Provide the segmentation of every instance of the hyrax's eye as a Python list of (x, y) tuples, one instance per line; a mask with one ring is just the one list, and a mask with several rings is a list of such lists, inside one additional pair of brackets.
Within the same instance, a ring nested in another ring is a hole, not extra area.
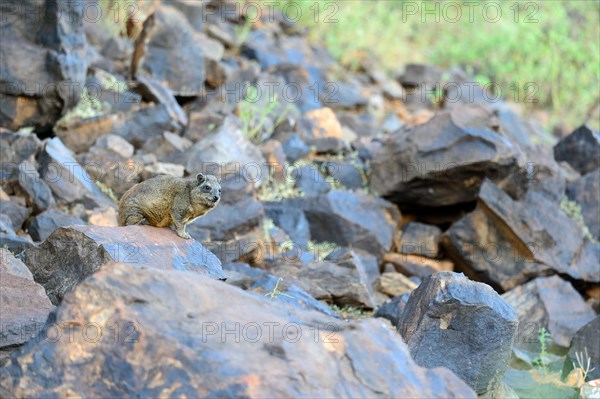
[(211, 189), (212, 188), (208, 185), (206, 185), (202, 188), (206, 191), (210, 191)]

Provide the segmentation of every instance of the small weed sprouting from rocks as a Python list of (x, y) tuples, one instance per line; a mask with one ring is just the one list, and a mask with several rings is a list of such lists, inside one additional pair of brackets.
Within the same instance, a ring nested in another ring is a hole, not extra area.
[(279, 285), (283, 280), (283, 278), (279, 277), (273, 290), (265, 294), (265, 296), (269, 297), (271, 300), (278, 296), (283, 296), (294, 299), (293, 298), (293, 296), (286, 294), (278, 289)]
[(285, 199), (302, 197), (303, 193), (295, 186), (296, 181), (293, 177), (293, 171), (296, 167), (295, 166), (288, 168), (288, 175), (281, 180), (275, 179), (273, 170), (269, 170), (269, 179), (263, 182), (257, 191), (257, 197), (260, 202), (271, 202), (273, 201), (278, 202)]
[[(248, 86), (245, 99), (239, 105), (238, 113), (242, 126), (241, 126), (243, 135), (255, 144), (260, 144), (272, 135), (274, 128), (279, 125), (285, 118), (289, 109), (289, 104), (280, 112), (278, 112), (280, 104), (277, 94), (274, 95), (273, 100), (264, 106), (260, 105), (256, 102), (259, 98), (258, 89), (254, 86)], [(266, 124), (271, 118), (273, 121), (272, 126), (266, 129)], [(275, 118), (275, 113), (279, 113), (278, 117)]]
[(316, 261), (321, 262), (337, 248), (336, 244), (329, 242), (316, 242), (312, 240), (308, 240), (307, 247), (308, 251), (314, 255)]
[(576, 201), (572, 201), (565, 197), (561, 202), (560, 206), (564, 213), (576, 222), (580, 227), (582, 231), (584, 236), (589, 239), (593, 243), (598, 244), (598, 240), (592, 235), (588, 227), (585, 222), (581, 212), (581, 207)]
[(72, 122), (102, 115), (110, 112), (111, 108), (110, 104), (93, 97), (90, 94), (84, 86), (79, 102), (74, 108), (70, 110), (56, 123), (56, 127), (61, 128), (67, 126)]
[(533, 365), (537, 367), (541, 370), (544, 375), (548, 375), (548, 367), (547, 354), (548, 356), (547, 347), (547, 343), (550, 338), (550, 335), (547, 330), (542, 326), (538, 331), (538, 338), (540, 342), (540, 353), (539, 358), (534, 361)]
[(344, 319), (348, 320), (355, 319), (361, 319), (371, 317), (374, 311), (366, 310), (362, 308), (345, 305), (341, 307), (335, 304), (329, 306), (332, 310), (341, 315)]
[(117, 203), (118, 199), (111, 188), (107, 186), (103, 183), (99, 181), (96, 181), (96, 184), (102, 192), (103, 193), (109, 197), (113, 202)]

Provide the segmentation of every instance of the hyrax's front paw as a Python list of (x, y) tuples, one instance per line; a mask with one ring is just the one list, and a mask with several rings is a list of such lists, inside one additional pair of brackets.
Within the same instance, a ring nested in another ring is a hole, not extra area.
[(192, 237), (186, 232), (182, 232), (178, 231), (177, 234), (182, 238), (186, 239), (190, 239)]

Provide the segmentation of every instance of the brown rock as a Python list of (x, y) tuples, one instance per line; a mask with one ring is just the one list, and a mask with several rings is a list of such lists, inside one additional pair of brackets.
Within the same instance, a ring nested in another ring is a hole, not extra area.
[(312, 134), (314, 138), (328, 138), (326, 137), (342, 138), (343, 136), (342, 128), (334, 112), (330, 108), (326, 107), (325, 108), (317, 109), (307, 112), (303, 117), (312, 124)]
[(480, 281), (485, 281), (503, 290), (507, 290), (525, 282), (533, 276), (541, 276), (549, 274), (553, 271), (567, 274), (573, 278), (590, 282), (600, 282), (600, 269), (598, 269), (598, 254), (593, 244), (584, 238), (581, 228), (560, 209), (560, 205), (539, 192), (528, 192), (524, 200), (517, 202), (489, 181), (485, 181), (480, 190), (477, 209), (452, 225), (445, 233), (442, 241), (450, 258), (455, 261), (459, 270)]
[(375, 288), (379, 291), (391, 297), (401, 296), (414, 290), (417, 286), (417, 284), (409, 279), (409, 278), (400, 273), (395, 272), (393, 273), (383, 273), (376, 279), (375, 284)]
[(394, 253), (387, 253), (384, 257), (384, 262), (388, 262), (394, 266), (396, 271), (407, 276), (415, 276), (421, 278), (427, 277), (431, 274), (443, 271), (451, 271), (454, 269), (454, 265), (451, 261), (445, 260), (438, 260), (416, 255), (410, 255)]
[[(378, 320), (371, 319), (356, 323), (344, 323), (314, 311), (306, 311), (245, 292), (238, 288), (188, 272), (133, 268), (129, 265), (120, 264), (105, 268), (88, 279), (66, 297), (56, 315), (56, 327), (66, 326), (59, 340), (41, 340), (30, 346), (0, 370), (0, 384), (8, 396), (23, 397), (89, 395), (91, 391), (99, 397), (149, 396), (222, 397), (363, 397), (414, 397), (475, 398), (474, 392), (461, 380), (445, 369), (425, 370), (414, 364), (401, 338)], [(73, 331), (71, 341), (66, 329)], [(374, 358), (379, 367), (372, 367)]]
[(0, 348), (8, 346), (21, 344), (36, 336), (42, 329), (50, 312), (53, 307), (42, 286), (35, 282), (29, 269), (19, 260), (14, 257), (8, 250), (0, 248), (0, 289), (2, 293), (0, 297)]
[(205, 77), (204, 52), (194, 35), (194, 30), (181, 12), (171, 7), (162, 5), (144, 22), (144, 26), (140, 36), (136, 39), (131, 71), (135, 77), (140, 72), (149, 74), (157, 81), (169, 88), (175, 96), (196, 96), (202, 93)]
[(109, 262), (118, 261), (137, 267), (149, 267), (163, 269), (188, 270), (220, 279), (225, 278), (219, 260), (209, 251), (196, 241), (180, 239), (173, 231), (167, 228), (156, 228), (148, 226), (108, 227), (90, 226), (73, 226), (68, 228), (59, 228), (42, 244), (25, 252), (25, 262), (34, 275), (35, 280), (44, 286), (53, 304), (58, 304), (66, 292), (70, 291), (81, 281)]

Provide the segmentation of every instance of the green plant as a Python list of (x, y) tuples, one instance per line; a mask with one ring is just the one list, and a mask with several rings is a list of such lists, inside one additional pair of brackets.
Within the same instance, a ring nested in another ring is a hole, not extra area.
[(532, 363), (541, 370), (543, 374), (548, 374), (548, 367), (547, 354), (548, 356), (547, 348), (547, 344), (550, 339), (550, 335), (544, 327), (541, 327), (538, 331), (538, 337), (540, 344), (540, 353), (539, 358)]
[(372, 316), (373, 312), (362, 308), (345, 305), (341, 307), (335, 304), (331, 304), (330, 308), (339, 314), (345, 319), (358, 319), (367, 317)]
[(106, 195), (114, 202), (118, 202), (118, 200), (112, 189), (101, 182), (96, 180), (96, 184), (102, 192)]
[(298, 165), (288, 166), (286, 174), (282, 179), (275, 179), (273, 168), (269, 170), (269, 178), (263, 182), (257, 191), (257, 197), (261, 202), (281, 201), (285, 199), (302, 197), (303, 193), (295, 186), (296, 181), (293, 177), (293, 171), (298, 168)]
[(581, 206), (577, 202), (570, 200), (565, 196), (561, 202), (560, 206), (564, 213), (576, 222), (580, 227), (582, 231), (584, 236), (588, 238), (592, 243), (598, 243), (598, 241), (591, 233), (589, 229), (584, 220), (583, 216), (581, 212)]
[[(274, 95), (272, 101), (269, 101), (264, 107), (258, 104), (260, 95), (256, 86), (251, 85), (247, 87), (245, 99), (240, 102), (238, 113), (242, 124), (242, 134), (256, 144), (260, 144), (270, 136), (277, 125), (278, 125), (284, 120), (289, 109), (289, 103), (280, 113), (279, 111), (280, 105), (277, 94)], [(270, 119), (273, 124), (268, 128), (265, 127)], [(279, 116), (275, 117), (278, 112)]]
[(316, 261), (322, 261), (329, 255), (338, 247), (335, 243), (327, 242), (317, 242), (310, 239), (307, 244), (307, 248), (314, 256)]
[(278, 289), (280, 282), (284, 280), (280, 277), (279, 277), (273, 290), (265, 294), (265, 296), (269, 297), (271, 300), (278, 296), (285, 296), (293, 299), (294, 297), (290, 295), (286, 294)]
[(256, 17), (256, 11), (253, 7), (249, 7), (247, 15), (245, 16), (245, 20), (243, 25), (236, 27), (236, 43), (238, 47), (245, 43), (250, 33), (252, 26), (253, 22)]
[(56, 126), (60, 128), (68, 126), (71, 123), (76, 121), (94, 117), (108, 113), (111, 109), (110, 104), (92, 96), (84, 86), (80, 100), (74, 108), (70, 110), (57, 121)]

